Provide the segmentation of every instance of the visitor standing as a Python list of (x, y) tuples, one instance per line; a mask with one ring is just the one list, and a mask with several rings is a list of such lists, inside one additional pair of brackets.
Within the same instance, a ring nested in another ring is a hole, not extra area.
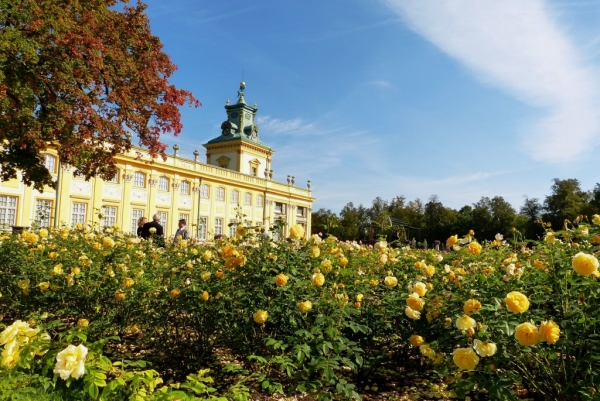
[(143, 227), (147, 222), (147, 218), (142, 216), (142, 217), (139, 218), (137, 224), (138, 225), (137, 232), (137, 236), (140, 237), (142, 236)]
[(160, 215), (157, 213), (153, 215), (153, 221), (144, 224), (141, 237), (147, 239), (152, 238), (157, 246), (163, 247), (165, 246), (164, 237), (164, 230), (160, 222)]
[(184, 219), (180, 219), (178, 223), (178, 228), (174, 236), (174, 242), (177, 243), (181, 240), (187, 240), (189, 239), (189, 235), (188, 230), (186, 226), (186, 220)]

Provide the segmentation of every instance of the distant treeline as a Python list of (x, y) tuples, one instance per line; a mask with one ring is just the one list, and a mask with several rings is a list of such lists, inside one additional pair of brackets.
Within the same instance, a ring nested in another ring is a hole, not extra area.
[[(477, 202), (463, 207), (457, 210), (444, 206), (436, 195), (432, 195), (426, 204), (419, 199), (408, 202), (404, 196), (397, 196), (389, 202), (377, 196), (370, 207), (356, 206), (351, 202), (346, 205), (338, 215), (327, 209), (320, 209), (312, 214), (312, 232), (333, 235), (342, 240), (370, 240), (382, 233), (390, 239), (425, 241), (433, 247), (435, 240), (443, 242), (452, 235), (457, 234), (461, 236), (474, 229), (478, 241), (493, 240), (497, 233), (509, 236), (513, 227), (517, 229), (528, 239), (539, 239), (545, 232), (539, 220), (550, 223), (553, 230), (563, 229), (565, 220), (573, 221), (579, 216), (589, 216), (600, 213), (600, 183), (596, 184), (593, 190), (585, 191), (581, 189), (579, 179), (554, 179), (550, 194), (543, 199), (525, 197), (523, 204), (518, 211), (501, 196), (483, 197)], [(406, 228), (398, 230), (398, 221), (404, 222)]]

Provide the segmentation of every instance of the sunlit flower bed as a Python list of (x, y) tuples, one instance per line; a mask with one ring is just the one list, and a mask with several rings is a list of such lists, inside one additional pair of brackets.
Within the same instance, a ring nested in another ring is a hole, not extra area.
[[(477, 243), (474, 233), (448, 238), (449, 252), (402, 249), (380, 241), (373, 247), (310, 236), (307, 241), (300, 226), (290, 227), (291, 238), (276, 242), (263, 240), (259, 232), (239, 227), (237, 238), (199, 246), (184, 241), (162, 248), (122, 233), (115, 227), (97, 231), (85, 228), (45, 230), (1, 237), (0, 254), (0, 348), (0, 400), (3, 394), (36, 394), (36, 399), (134, 399), (138, 400), (249, 399), (249, 387), (257, 384), (263, 392), (306, 393), (324, 398), (359, 399), (357, 384), (380, 368), (432, 370), (441, 377), (440, 393), (462, 397), (482, 392), (493, 399), (510, 399), (523, 387), (541, 399), (595, 399), (600, 355), (598, 259), (600, 217), (594, 216), (590, 224), (567, 225), (563, 231), (549, 231), (541, 242), (527, 244), (515, 233), (488, 243)], [(237, 378), (232, 385), (218, 387), (208, 376), (223, 372)]]

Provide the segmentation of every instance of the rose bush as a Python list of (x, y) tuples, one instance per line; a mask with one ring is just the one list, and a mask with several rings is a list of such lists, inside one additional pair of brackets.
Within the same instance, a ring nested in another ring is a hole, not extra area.
[[(2, 362), (0, 369), (0, 394), (20, 387), (58, 391), (64, 399), (127, 397), (137, 394), (152, 400), (179, 390), (175, 398), (186, 399), (186, 386), (205, 385), (202, 395), (210, 399), (205, 374), (195, 375), (226, 353), (240, 362), (236, 365), (225, 364), (221, 374), (239, 374), (243, 383), (256, 383), (262, 391), (287, 393), (304, 392), (322, 397), (358, 398), (357, 384), (378, 369), (422, 369), (421, 363), (434, 369), (460, 397), (483, 391), (492, 399), (513, 399), (517, 383), (541, 399), (593, 399), (598, 384), (599, 324), (596, 312), (600, 298), (597, 261), (599, 226), (585, 224), (546, 234), (543, 241), (527, 244), (515, 232), (511, 241), (475, 242), (474, 233), (448, 238), (449, 252), (421, 251), (380, 242), (373, 247), (312, 236), (305, 240), (298, 229), (289, 240), (266, 241), (252, 229), (237, 230), (237, 237), (201, 245), (182, 241), (162, 248), (114, 230), (98, 230), (92, 227), (62, 228), (0, 237), (0, 299)], [(242, 383), (224, 396), (242, 399), (248, 395)], [(180, 387), (161, 385), (161, 374)], [(152, 363), (152, 371), (145, 370), (146, 363)]]

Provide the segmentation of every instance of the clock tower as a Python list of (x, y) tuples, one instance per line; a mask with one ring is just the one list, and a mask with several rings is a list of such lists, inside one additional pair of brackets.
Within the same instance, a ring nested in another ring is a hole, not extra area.
[(207, 164), (213, 165), (250, 175), (265, 178), (265, 171), (270, 170), (271, 157), (275, 152), (259, 139), (259, 127), (254, 123), (258, 108), (255, 102), (253, 107), (246, 104), (244, 97), (245, 82), (241, 82), (239, 87), (237, 103), (231, 105), (228, 99), (225, 105), (227, 119), (221, 125), (221, 135), (209, 141), (203, 145), (207, 150)]

